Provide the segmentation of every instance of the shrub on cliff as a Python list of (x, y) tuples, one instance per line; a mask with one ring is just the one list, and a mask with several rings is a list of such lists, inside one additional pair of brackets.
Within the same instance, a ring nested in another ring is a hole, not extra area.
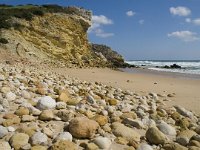
[(0, 43), (5, 44), (9, 43), (8, 42), (8, 40), (4, 38), (0, 38)]

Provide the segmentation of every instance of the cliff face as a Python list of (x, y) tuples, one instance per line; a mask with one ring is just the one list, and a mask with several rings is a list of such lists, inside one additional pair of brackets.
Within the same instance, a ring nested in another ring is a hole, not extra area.
[[(68, 63), (72, 63), (82, 65), (86, 62), (83, 61), (91, 59), (90, 46), (88, 42), (87, 35), (87, 30), (91, 24), (91, 13), (85, 10), (73, 7), (73, 8), (77, 13), (65, 14), (67, 13), (46, 13), (41, 16), (35, 16), (30, 20), (23, 19), (21, 18), (13, 17), (8, 20), (12, 25), (17, 25), (19, 26), (18, 30), (13, 27), (6, 29), (1, 29), (1, 38), (8, 40), (8, 44), (0, 44), (5, 48), (22, 57), (41, 60), (58, 60), (63, 61)], [(67, 9), (72, 9), (71, 7)]]
[(26, 58), (30, 60), (37, 61), (45, 61), (54, 63), (57, 62), (62, 62), (68, 66), (73, 64), (79, 66), (87, 66), (112, 67), (112, 65), (118, 67), (123, 65), (124, 61), (122, 57), (115, 52), (113, 52), (109, 47), (98, 45), (93, 45), (89, 44), (87, 36), (87, 31), (91, 24), (91, 17), (92, 13), (84, 9), (75, 7), (63, 7), (55, 5), (53, 6), (48, 5), (44, 6), (34, 6), (33, 5), (29, 6), (9, 7), (0, 8), (0, 48), (10, 52), (22, 58)]

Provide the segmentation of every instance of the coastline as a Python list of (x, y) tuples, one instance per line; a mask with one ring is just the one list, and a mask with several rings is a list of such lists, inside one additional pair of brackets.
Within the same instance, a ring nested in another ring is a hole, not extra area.
[(200, 84), (200, 78), (196, 78), (189, 76), (179, 76), (178, 74), (170, 73), (171, 74), (165, 73), (157, 73), (154, 71), (145, 70), (141, 71), (142, 70), (135, 70), (138, 72), (126, 72), (108, 69), (109, 68), (89, 68), (85, 69), (59, 68), (54, 68), (53, 70), (64, 75), (67, 75), (71, 77), (74, 77), (91, 82), (96, 82), (94, 81), (100, 82), (104, 84), (125, 90), (129, 90), (138, 93), (142, 95), (148, 95), (148, 93), (153, 92), (164, 95), (175, 93), (175, 97), (167, 98), (171, 101), (166, 102), (167, 106), (179, 105), (200, 115), (200, 108), (199, 110), (200, 102), (200, 94), (199, 90)]

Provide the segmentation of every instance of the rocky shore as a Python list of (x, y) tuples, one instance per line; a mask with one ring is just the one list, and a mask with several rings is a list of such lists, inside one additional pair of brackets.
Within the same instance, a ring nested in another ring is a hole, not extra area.
[(96, 82), (91, 82), (81, 81), (76, 78), (61, 75), (45, 68), (39, 69), (30, 65), (23, 65), (19, 63), (14, 65), (10, 64), (0, 63), (0, 149), (11, 150), (11, 149), (20, 150), (75, 150), (79, 149), (94, 150), (102, 149), (109, 150), (136, 150), (200, 150), (200, 118), (193, 112), (191, 112), (180, 106), (175, 106), (170, 108), (166, 107), (165, 102), (169, 97), (176, 96), (171, 94), (162, 95), (150, 92), (149, 94), (143, 95), (130, 91), (126, 91)]

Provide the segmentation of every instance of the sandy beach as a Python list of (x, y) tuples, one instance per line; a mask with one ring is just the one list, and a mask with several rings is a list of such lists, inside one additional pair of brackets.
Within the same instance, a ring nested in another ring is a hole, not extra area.
[(199, 93), (200, 85), (200, 80), (197, 76), (183, 75), (176, 74), (172, 73), (158, 73), (157, 71), (141, 70), (136, 69), (131, 73), (113, 70), (105, 68), (105, 69), (94, 68), (92, 69), (55, 69), (56, 72), (59, 72), (72, 77), (76, 77), (82, 80), (90, 81), (95, 82), (93, 81), (101, 82), (107, 85), (109, 85), (123, 89), (133, 91), (137, 92), (135, 93), (147, 94), (150, 92), (154, 92), (160, 94), (170, 94), (175, 93), (175, 97), (169, 97), (170, 101), (165, 103), (169, 106), (175, 105), (179, 105), (184, 107), (200, 115), (200, 91)]

